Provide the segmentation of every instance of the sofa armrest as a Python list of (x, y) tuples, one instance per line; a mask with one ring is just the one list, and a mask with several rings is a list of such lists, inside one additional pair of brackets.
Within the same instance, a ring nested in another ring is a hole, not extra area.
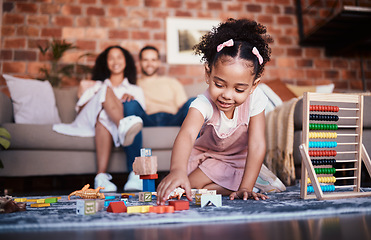
[(6, 123), (9, 122), (13, 122), (14, 117), (13, 116), (13, 108), (12, 103), (10, 98), (4, 94), (5, 93), (0, 92), (0, 124)]

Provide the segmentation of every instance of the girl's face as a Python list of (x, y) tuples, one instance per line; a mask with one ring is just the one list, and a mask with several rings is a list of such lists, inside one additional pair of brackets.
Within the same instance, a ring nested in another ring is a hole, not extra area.
[(111, 75), (116, 75), (120, 74), (123, 75), (124, 70), (126, 66), (126, 62), (125, 57), (123, 53), (120, 49), (116, 48), (112, 48), (108, 53), (107, 58), (107, 66), (111, 73)]
[(210, 72), (210, 70), (206, 68), (206, 82), (209, 86), (209, 92), (211, 99), (216, 105), (218, 109), (224, 112), (229, 119), (233, 118), (234, 109), (246, 101), (249, 96), (255, 89), (260, 79), (254, 80), (255, 75), (253, 72), (253, 66), (251, 62), (240, 59), (233, 59), (228, 57), (217, 61)]

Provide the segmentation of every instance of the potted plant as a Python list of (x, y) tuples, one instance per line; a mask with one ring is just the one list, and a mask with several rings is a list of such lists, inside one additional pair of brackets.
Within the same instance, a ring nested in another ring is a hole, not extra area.
[[(10, 134), (5, 128), (1, 127), (0, 128), (0, 147), (1, 151), (3, 149), (8, 149), (10, 145), (10, 138), (11, 138)], [(1, 158), (0, 161), (0, 168), (4, 168)]]
[(78, 48), (76, 46), (63, 40), (54, 40), (44, 48), (39, 45), (38, 47), (42, 55), (47, 57), (50, 61), (50, 68), (45, 66), (39, 69), (44, 76), (42, 80), (48, 80), (53, 87), (60, 87), (63, 77), (73, 78), (74, 77), (80, 79), (86, 74), (91, 72), (91, 67), (78, 63), (80, 59), (86, 56), (90, 56), (90, 53), (83, 54), (79, 56), (76, 62), (71, 64), (61, 64), (60, 60), (67, 51)]

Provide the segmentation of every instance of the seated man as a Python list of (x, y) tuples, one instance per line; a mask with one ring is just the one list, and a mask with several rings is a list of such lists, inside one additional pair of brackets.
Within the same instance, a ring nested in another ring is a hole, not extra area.
[[(158, 73), (161, 63), (159, 52), (154, 46), (146, 46), (139, 52), (139, 57), (142, 75), (141, 79), (138, 79), (137, 85), (143, 89), (146, 106), (145, 112), (137, 101), (125, 102), (124, 114), (139, 116), (143, 120), (143, 124), (145, 127), (154, 126), (181, 126), (185, 117), (186, 117), (189, 107), (194, 98), (188, 100), (183, 86), (177, 79), (164, 76), (159, 76)], [(125, 148), (126, 153), (140, 155), (140, 150), (142, 147), (142, 136), (141, 131), (136, 137), (133, 144), (130, 146)], [(125, 191), (141, 189), (141, 183), (132, 171), (128, 176), (128, 181), (124, 187)]]
[(189, 105), (195, 99), (193, 98), (187, 101), (187, 97), (183, 86), (177, 79), (165, 76), (159, 76), (158, 72), (161, 64), (161, 62), (158, 50), (152, 46), (146, 46), (141, 50), (139, 55), (142, 77), (138, 81), (137, 85), (143, 89), (146, 105), (146, 116), (141, 116), (143, 120), (146, 120), (145, 126), (180, 126), (182, 123), (188, 111)]

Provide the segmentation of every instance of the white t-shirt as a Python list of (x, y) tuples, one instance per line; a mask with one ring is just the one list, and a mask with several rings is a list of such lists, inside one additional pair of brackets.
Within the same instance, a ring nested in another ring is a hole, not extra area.
[[(257, 115), (262, 112), (265, 108), (267, 104), (268, 100), (262, 90), (258, 86), (251, 95), (249, 108), (250, 117)], [(195, 108), (200, 111), (204, 118), (206, 123), (213, 115), (213, 108), (210, 102), (206, 96), (202, 94), (203, 95), (198, 95), (196, 99), (191, 103), (190, 107)], [(226, 133), (237, 126), (237, 119), (239, 107), (236, 107), (234, 114), (232, 119), (227, 118), (223, 111), (220, 111), (220, 123), (218, 124), (217, 131), (220, 133)]]

